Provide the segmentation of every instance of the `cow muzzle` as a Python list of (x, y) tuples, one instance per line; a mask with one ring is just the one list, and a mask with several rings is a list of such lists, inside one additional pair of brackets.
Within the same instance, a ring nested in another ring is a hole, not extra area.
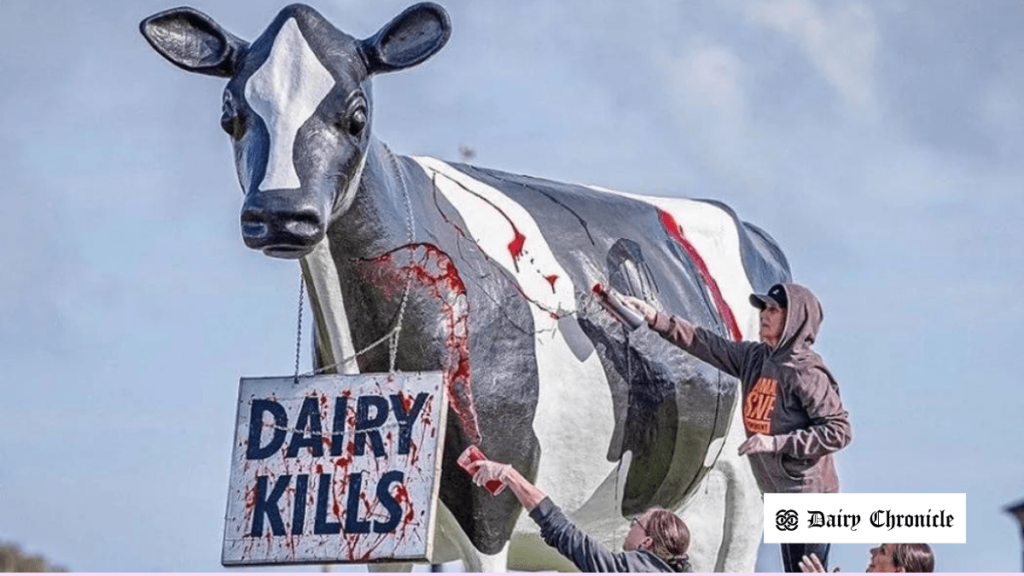
[(324, 215), (313, 207), (286, 208), (266, 206), (258, 202), (246, 202), (241, 215), (241, 228), (244, 241), (247, 247), (261, 250), (268, 256), (287, 259), (297, 259), (309, 254), (323, 238), (325, 233)]

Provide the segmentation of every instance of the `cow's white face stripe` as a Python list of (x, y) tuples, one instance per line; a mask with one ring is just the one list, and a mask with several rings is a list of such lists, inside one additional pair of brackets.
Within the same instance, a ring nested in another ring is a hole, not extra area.
[(291, 18), (284, 23), (275, 39), (267, 60), (248, 80), (245, 87), (245, 97), (249, 105), (263, 120), (268, 130), (270, 139), (266, 171), (258, 190), (299, 188), (300, 182), (293, 160), (293, 146), (299, 129), (312, 115), (320, 103), (333, 88), (335, 81), (310, 48), (295, 19)]

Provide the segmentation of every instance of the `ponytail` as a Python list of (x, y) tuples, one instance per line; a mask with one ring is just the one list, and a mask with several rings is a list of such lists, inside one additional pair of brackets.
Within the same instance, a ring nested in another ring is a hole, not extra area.
[(691, 571), (687, 553), (690, 541), (690, 535), (688, 527), (680, 518), (670, 511), (660, 508), (654, 508), (648, 513), (645, 530), (647, 535), (652, 539), (651, 552), (663, 560), (676, 572), (687, 572)]

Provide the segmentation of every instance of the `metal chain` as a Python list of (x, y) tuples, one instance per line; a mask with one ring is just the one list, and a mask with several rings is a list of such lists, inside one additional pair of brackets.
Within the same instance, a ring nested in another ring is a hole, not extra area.
[[(407, 210), (407, 246), (409, 246), (409, 268), (413, 267), (413, 249), (415, 221), (408, 190), (393, 153), (385, 146), (394, 177), (401, 187)], [(411, 286), (413, 276), (410, 270), (403, 294), (395, 327), (392, 331), (392, 337), (389, 343), (389, 373), (394, 373), (399, 339)]]
[(304, 282), (304, 278), (300, 268), (300, 287), (298, 305), (298, 313), (295, 355), (295, 363), (294, 382), (298, 383), (300, 360), (303, 310)]

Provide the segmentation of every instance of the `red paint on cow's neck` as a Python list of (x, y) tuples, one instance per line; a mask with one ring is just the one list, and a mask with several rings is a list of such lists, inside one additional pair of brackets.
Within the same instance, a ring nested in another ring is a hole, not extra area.
[[(448, 255), (432, 244), (411, 244), (392, 251), (387, 259), (379, 257), (370, 261), (372, 267), (365, 271), (367, 280), (382, 287), (385, 291), (394, 290), (392, 297), (398, 299), (401, 293), (400, 289), (411, 279), (414, 285), (439, 303), (441, 316), (445, 325), (444, 344), (448, 357), (441, 359), (445, 385), (449, 393), (450, 407), (458, 415), (460, 425), (469, 438), (477, 442), (481, 440), (470, 380), (469, 323), (469, 305), (465, 286), (454, 263)], [(407, 261), (397, 255), (399, 251), (409, 253)]]
[(694, 263), (701, 278), (707, 286), (719, 314), (725, 323), (728, 330), (733, 339), (738, 341), (743, 338), (731, 309), (724, 299), (716, 281), (711, 274), (705, 262), (694, 246), (686, 238), (682, 227), (677, 224), (672, 215), (658, 208), (659, 218), (667, 233), (675, 240)]

